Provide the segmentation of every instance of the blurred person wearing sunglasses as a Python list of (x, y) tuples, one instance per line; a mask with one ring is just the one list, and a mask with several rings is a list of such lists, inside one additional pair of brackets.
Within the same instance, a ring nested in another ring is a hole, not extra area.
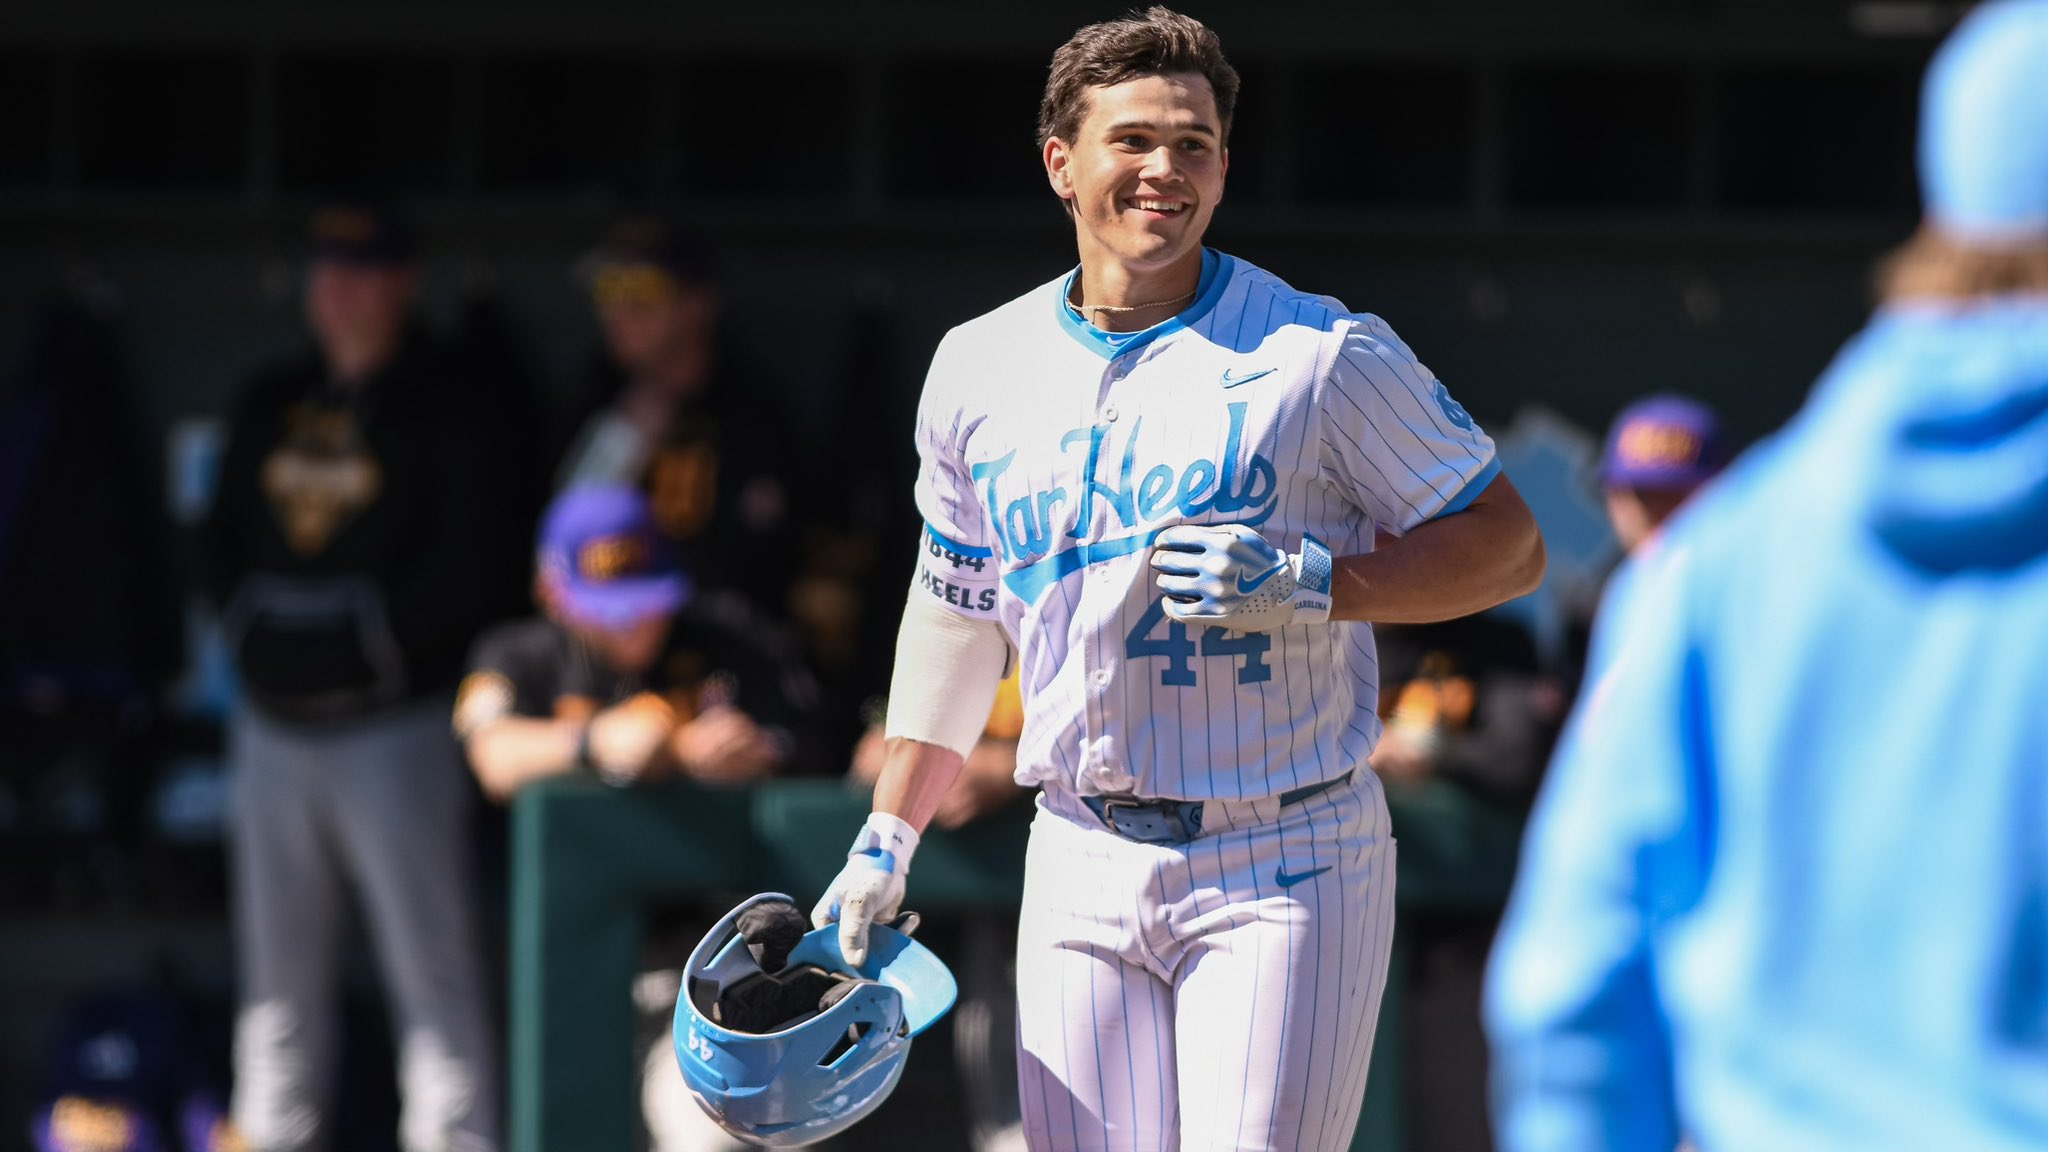
[(802, 449), (797, 430), (774, 388), (750, 370), (721, 335), (722, 300), (711, 253), (700, 236), (667, 220), (640, 216), (615, 224), (583, 267), (602, 336), (604, 355), (587, 380), (556, 473), (557, 490), (597, 484), (633, 484), (648, 494), (656, 522), (701, 586), (737, 592), (777, 618), (785, 617), (792, 564), (759, 564), (754, 557), (797, 555), (796, 510)]

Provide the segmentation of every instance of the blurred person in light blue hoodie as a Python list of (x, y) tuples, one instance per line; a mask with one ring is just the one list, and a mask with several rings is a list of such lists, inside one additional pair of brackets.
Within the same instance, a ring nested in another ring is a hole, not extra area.
[(1920, 148), (1927, 221), (1883, 272), (1883, 304), (1786, 430), (1749, 453), (1681, 512), (1643, 563), (1639, 586), (1603, 620), (1613, 661), (1589, 687), (1553, 766), (1525, 845), (1522, 872), (1492, 959), (1486, 1002), (1501, 1145), (1510, 1152), (1671, 1149), (1684, 1135), (1703, 1151), (2048, 1149), (2048, 1), (1980, 5), (1937, 55), (1926, 79)]

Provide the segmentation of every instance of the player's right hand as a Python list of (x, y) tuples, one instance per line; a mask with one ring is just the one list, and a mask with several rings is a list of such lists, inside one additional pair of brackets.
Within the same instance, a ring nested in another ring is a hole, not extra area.
[(1150, 561), (1166, 615), (1175, 620), (1249, 633), (1269, 631), (1290, 624), (1326, 622), (1330, 616), (1332, 567), (1329, 550), (1311, 536), (1303, 536), (1303, 553), (1290, 555), (1277, 548), (1252, 527), (1240, 524), (1200, 525), (1185, 524), (1168, 527), (1158, 534)]
[(816, 929), (837, 922), (842, 955), (854, 968), (864, 964), (867, 955), (869, 928), (875, 921), (888, 922), (896, 918), (903, 902), (909, 860), (919, 840), (917, 832), (901, 819), (886, 813), (873, 813), (855, 841), (845, 866), (829, 885), (812, 911), (812, 922)]

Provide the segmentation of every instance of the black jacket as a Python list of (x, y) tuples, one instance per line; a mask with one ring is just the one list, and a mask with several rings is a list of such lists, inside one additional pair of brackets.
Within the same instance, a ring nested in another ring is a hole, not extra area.
[(336, 388), (317, 357), (308, 355), (257, 374), (233, 414), (216, 502), (201, 534), (202, 577), (223, 613), (225, 631), (250, 702), (278, 719), (317, 722), (351, 719), (449, 689), (458, 679), (469, 644), (482, 627), (523, 607), (529, 531), (523, 454), (490, 416), (490, 397), (429, 341), (415, 332), (389, 364), (356, 389)]

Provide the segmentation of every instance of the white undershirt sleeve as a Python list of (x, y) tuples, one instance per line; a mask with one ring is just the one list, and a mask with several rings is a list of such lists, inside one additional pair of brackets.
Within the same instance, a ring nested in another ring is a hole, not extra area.
[(905, 737), (968, 755), (985, 728), (1010, 655), (1002, 626), (994, 620), (968, 618), (915, 588), (906, 605), (898, 637), (885, 729), (887, 737)]

